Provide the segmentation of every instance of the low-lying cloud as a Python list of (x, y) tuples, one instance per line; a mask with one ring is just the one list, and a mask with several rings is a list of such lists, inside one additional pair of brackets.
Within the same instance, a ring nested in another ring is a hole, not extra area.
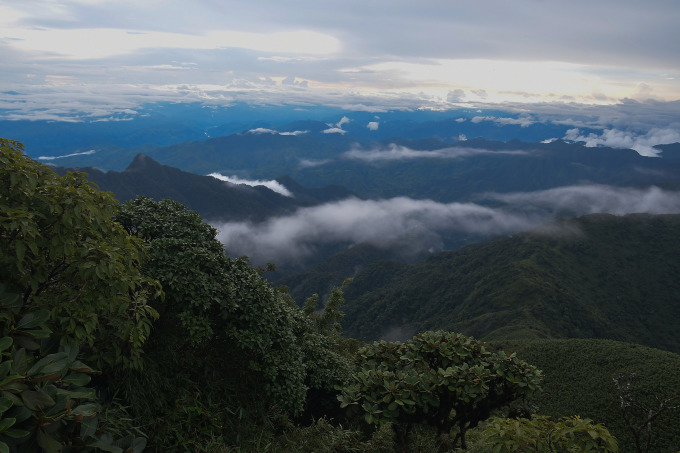
[(217, 179), (234, 184), (242, 184), (254, 187), (257, 186), (264, 186), (275, 192), (287, 197), (293, 197), (294, 195), (282, 184), (275, 180), (248, 180), (239, 178), (235, 176), (226, 176), (219, 173), (212, 173), (208, 175)]
[[(411, 253), (442, 250), (445, 236), (455, 234), (482, 236), (509, 234), (538, 227), (562, 215), (577, 216), (592, 213), (606, 212), (620, 215), (630, 213), (680, 213), (680, 192), (666, 191), (653, 187), (646, 189), (619, 188), (597, 185), (583, 185), (566, 187), (542, 191), (502, 194), (488, 193), (483, 195), (478, 203), (441, 203), (429, 200), (417, 200), (401, 197), (384, 200), (362, 200), (353, 198), (313, 207), (303, 208), (290, 215), (273, 218), (261, 223), (234, 222), (215, 225), (220, 232), (219, 237), (231, 255), (248, 255), (256, 265), (270, 261), (280, 264), (299, 263), (312, 256), (320, 246), (332, 244), (346, 244), (367, 243), (379, 247), (397, 247)], [(493, 207), (483, 205), (483, 200), (494, 202)], [(553, 230), (543, 229), (547, 233)]]
[(505, 117), (481, 116), (476, 116), (471, 119), (471, 123), (479, 123), (483, 121), (490, 121), (500, 125), (518, 125), (524, 128), (531, 126), (537, 122), (531, 118), (527, 117), (521, 117), (517, 118)]
[(332, 124), (334, 123), (326, 123), (329, 128), (322, 131), (325, 134), (337, 133), (341, 134), (345, 134), (347, 131), (343, 129), (342, 128), (343, 125), (350, 122), (351, 121), (347, 116), (343, 116), (339, 122)]
[(46, 161), (51, 161), (56, 159), (67, 158), (76, 156), (87, 155), (91, 155), (96, 153), (96, 150), (89, 150), (89, 151), (73, 153), (68, 154), (64, 155), (54, 156), (40, 156), (36, 159)]
[(281, 132), (273, 129), (263, 128), (256, 128), (247, 131), (247, 133), (255, 135), (268, 134), (274, 135), (291, 136), (296, 136), (306, 134), (310, 132), (309, 130), (305, 130), (287, 131)]
[(605, 146), (616, 148), (633, 149), (643, 156), (655, 157), (659, 155), (660, 151), (654, 148), (655, 145), (680, 142), (680, 130), (671, 128), (653, 128), (644, 134), (638, 134), (634, 132), (615, 129), (606, 129), (599, 135), (592, 133), (585, 135), (581, 133), (578, 128), (568, 130), (564, 138), (568, 140), (583, 143), (588, 147)]
[(495, 151), (479, 148), (451, 147), (434, 150), (415, 150), (404, 146), (393, 144), (383, 148), (376, 148), (369, 150), (364, 150), (356, 148), (345, 153), (341, 156), (346, 159), (369, 161), (367, 162), (397, 160), (408, 160), (434, 158), (457, 159), (483, 154), (527, 155), (527, 151), (517, 150), (507, 150)]
[(630, 213), (644, 213), (659, 214), (680, 213), (680, 192), (666, 191), (654, 186), (645, 189), (625, 188), (594, 184), (588, 185), (571, 186), (532, 192), (525, 192), (501, 194), (495, 193), (484, 194), (483, 199), (502, 202), (516, 210), (520, 210), (524, 212), (541, 211), (552, 214), (560, 214), (581, 215), (604, 212), (617, 215), (622, 215)]

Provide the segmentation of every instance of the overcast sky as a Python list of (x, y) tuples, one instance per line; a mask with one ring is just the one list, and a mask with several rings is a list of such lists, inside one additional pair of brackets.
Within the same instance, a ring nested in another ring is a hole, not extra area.
[(497, 0), (463, 1), (345, 0), (341, 1), (297, 0), (5, 0), (0, 3), (0, 108), (21, 105), (25, 112), (62, 104), (64, 112), (77, 107), (102, 116), (111, 108), (133, 108), (141, 102), (159, 100), (202, 100), (226, 104), (232, 101), (318, 103), (357, 109), (420, 107), (448, 108), (477, 103), (557, 103), (614, 104), (623, 99), (666, 101), (680, 100), (680, 5), (677, 0)]

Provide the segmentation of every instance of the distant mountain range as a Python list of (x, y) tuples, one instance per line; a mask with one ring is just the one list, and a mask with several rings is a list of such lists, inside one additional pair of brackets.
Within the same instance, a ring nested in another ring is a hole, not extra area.
[[(95, 150), (101, 156), (108, 153), (126, 155), (124, 161), (119, 161), (111, 156), (105, 159), (96, 158), (88, 162), (66, 162), (65, 166), (94, 166), (105, 169), (123, 170), (135, 154), (157, 147), (191, 141), (197, 141), (259, 129), (265, 129), (283, 132), (306, 131), (308, 135), (324, 140), (333, 140), (342, 135), (351, 142), (368, 143), (398, 137), (413, 139), (434, 138), (450, 144), (462, 138), (484, 137), (488, 139), (504, 141), (515, 139), (532, 142), (564, 137), (567, 130), (572, 127), (556, 121), (544, 121), (510, 112), (489, 108), (484, 110), (465, 108), (447, 111), (419, 110), (399, 110), (380, 112), (357, 111), (323, 106), (256, 105), (237, 103), (227, 106), (213, 106), (206, 103), (184, 103), (160, 102), (144, 105), (107, 117), (93, 118), (85, 117), (78, 121), (59, 121), (55, 118), (47, 120), (32, 120), (0, 119), (0, 136), (21, 141), (25, 144), (31, 156), (57, 156)], [(323, 133), (334, 127), (343, 130), (335, 134)], [(586, 134), (599, 131), (582, 127), (582, 132)], [(101, 165), (107, 161), (116, 167)]]
[(363, 339), (409, 337), (417, 331), (444, 328), (488, 340), (540, 338), (605, 338), (638, 343), (680, 353), (680, 279), (680, 215), (634, 215), (618, 216), (599, 214), (559, 221), (536, 230), (468, 246), (458, 250), (436, 254), (424, 261), (413, 264), (390, 261), (376, 262), (359, 271), (345, 293), (346, 299), (344, 329), (348, 335)]
[[(144, 154), (161, 163), (186, 171), (203, 175), (215, 172), (251, 179), (272, 179), (289, 176), (305, 187), (342, 186), (362, 198), (387, 198), (403, 196), (446, 202), (471, 200), (487, 192), (525, 192), (585, 183), (640, 187), (652, 185), (669, 188), (677, 188), (680, 172), (680, 144), (660, 146), (661, 158), (644, 157), (632, 150), (585, 146), (558, 140), (548, 143), (534, 143), (515, 140), (504, 142), (476, 139), (449, 143), (436, 139), (409, 140), (400, 138), (362, 143), (338, 133), (329, 134), (287, 135), (261, 131), (234, 134), (198, 142), (188, 142), (145, 149)], [(135, 149), (67, 157), (49, 162), (70, 167), (123, 168), (134, 158)], [(328, 124), (315, 123), (317, 132)], [(311, 127), (308, 121), (295, 127)]]
[[(110, 171), (106, 172), (93, 168), (78, 168), (87, 174), (89, 179), (103, 190), (112, 192), (120, 202), (139, 196), (146, 196), (159, 200), (166, 198), (171, 198), (198, 212), (204, 219), (212, 221), (246, 220), (251, 221), (261, 221), (270, 217), (289, 213), (300, 207), (313, 205), (350, 197), (351, 193), (342, 187), (332, 186), (316, 189), (307, 189), (298, 184), (290, 178), (284, 177), (279, 180), (293, 196), (284, 196), (264, 186), (252, 186), (221, 181), (211, 176), (198, 175), (160, 164), (146, 155), (139, 154), (123, 172)], [(58, 173), (65, 173), (67, 169), (57, 168)]]

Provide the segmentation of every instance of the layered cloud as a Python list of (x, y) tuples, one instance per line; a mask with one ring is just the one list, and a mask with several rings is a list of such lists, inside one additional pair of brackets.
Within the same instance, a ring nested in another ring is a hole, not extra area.
[(452, 147), (433, 150), (416, 150), (400, 145), (392, 144), (387, 147), (368, 150), (363, 150), (356, 148), (345, 153), (341, 156), (346, 159), (366, 161), (368, 162), (425, 159), (437, 158), (452, 159), (458, 159), (482, 154), (509, 155), (524, 155), (528, 152), (520, 150), (507, 150), (495, 151), (479, 148)]
[[(224, 243), (229, 253), (235, 255), (248, 255), (256, 263), (271, 261), (281, 264), (294, 263), (308, 258), (321, 246), (340, 243), (344, 244), (367, 243), (380, 247), (396, 247), (412, 253), (439, 250), (443, 245), (445, 236), (453, 234), (474, 235), (491, 235), (508, 234), (537, 227), (561, 215), (580, 215), (599, 212), (608, 212), (614, 214), (639, 213), (680, 213), (680, 193), (656, 188), (642, 189), (615, 188), (607, 186), (588, 185), (567, 187), (537, 192), (502, 194), (484, 194), (483, 200), (495, 202), (493, 207), (477, 203), (440, 203), (429, 200), (416, 200), (402, 197), (385, 200), (361, 200), (353, 198), (299, 210), (291, 215), (274, 218), (262, 223), (229, 223), (217, 225), (220, 240)], [(543, 233), (552, 231), (543, 227)]]
[(287, 131), (281, 132), (276, 130), (265, 128), (257, 128), (246, 131), (248, 133), (256, 135), (265, 134), (277, 135), (288, 136), (295, 136), (302, 135), (306, 134), (310, 132), (309, 130), (305, 130)]
[(275, 192), (287, 197), (293, 197), (293, 194), (282, 184), (275, 180), (250, 180), (239, 178), (235, 176), (226, 176), (219, 173), (212, 173), (208, 175), (217, 179), (234, 184), (241, 184), (254, 187), (257, 186), (264, 186)]
[(604, 146), (616, 148), (626, 148), (633, 149), (643, 156), (657, 156), (660, 151), (654, 148), (655, 145), (680, 142), (680, 129), (662, 128), (654, 128), (643, 134), (638, 134), (632, 131), (626, 131), (615, 129), (605, 129), (601, 134), (591, 133), (584, 135), (577, 128), (568, 130), (564, 138), (568, 140), (584, 143), (587, 147)]
[[(148, 97), (134, 105), (155, 100), (159, 93), (183, 86), (184, 96), (230, 102), (236, 97), (252, 102), (345, 105), (360, 109), (451, 107), (452, 103), (487, 102), (519, 102), (611, 104), (623, 98), (672, 100), (680, 98), (680, 68), (677, 63), (680, 11), (673, 1), (657, 0), (651, 8), (646, 3), (618, 0), (555, 2), (489, 0), (483, 3), (436, 2), (428, 7), (404, 0), (365, 2), (352, 0), (320, 9), (310, 0), (300, 0), (293, 9), (284, 3), (235, 0), (226, 5), (212, 0), (188, 2), (150, 0), (144, 1), (25, 0), (5, 2), (0, 7), (0, 58), (3, 63), (0, 85), (30, 97), (13, 115), (39, 115), (42, 109), (57, 111), (60, 104), (74, 102), (73, 91), (80, 97), (109, 87), (141, 89)], [(109, 103), (78, 103), (82, 114), (108, 106), (117, 107), (121, 101), (109, 99)], [(607, 17), (606, 32), (618, 39), (602, 39), (602, 17)], [(51, 96), (38, 96), (49, 89)]]
[(58, 159), (84, 155), (91, 155), (96, 153), (96, 150), (90, 150), (88, 151), (81, 152), (66, 154), (67, 155), (51, 156), (40, 156), (36, 159), (38, 159), (42, 161), (50, 161)]
[(499, 125), (518, 125), (524, 128), (529, 127), (537, 122), (533, 119), (525, 116), (517, 118), (505, 117), (483, 116), (476, 116), (469, 120), (473, 123), (479, 123), (485, 121), (490, 121), (495, 123)]

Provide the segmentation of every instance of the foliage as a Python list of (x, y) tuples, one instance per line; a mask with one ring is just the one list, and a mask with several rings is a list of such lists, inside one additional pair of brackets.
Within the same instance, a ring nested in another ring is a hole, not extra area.
[(363, 360), (362, 369), (354, 375), (353, 383), (344, 389), (339, 399), (343, 407), (356, 406), (363, 410), (365, 421), (370, 424), (393, 423), (402, 443), (406, 443), (411, 425), (425, 423), (437, 427), (439, 434), (448, 434), (454, 426), (457, 430), (454, 444), (459, 438), (462, 448), (466, 447), (465, 432), (490, 416), (492, 411), (540, 389), (541, 372), (534, 367), (518, 359), (515, 354), (507, 354), (503, 352), (490, 352), (483, 343), (456, 333), (437, 331), (420, 333), (408, 342), (376, 342), (361, 349), (359, 353)]
[[(55, 338), (50, 328), (50, 311), (32, 309), (24, 303), (20, 294), (6, 291), (4, 284), (0, 284), (0, 320), (2, 327), (0, 334), (0, 429), (0, 451), (35, 451), (39, 448), (47, 452), (59, 452), (72, 447), (81, 451), (99, 450), (113, 452), (142, 452), (147, 439), (130, 434), (116, 440), (103, 430), (100, 422), (101, 406), (90, 383), (92, 375), (97, 374), (92, 368), (78, 360), (79, 348), (75, 341), (66, 337)], [(118, 438), (125, 428), (114, 433)]]
[(157, 312), (146, 303), (150, 297), (161, 295), (154, 281), (139, 274), (139, 265), (143, 255), (141, 242), (130, 237), (112, 218), (115, 208), (114, 199), (91, 185), (81, 173), (70, 173), (62, 178), (46, 167), (22, 156), (23, 145), (0, 138), (0, 274), (11, 289), (21, 294), (24, 306), (29, 310), (48, 310), (55, 334), (72, 339), (81, 346), (96, 365), (141, 367), (141, 346), (148, 337)]
[(458, 250), (436, 254), (419, 263), (399, 266), (377, 263), (359, 272), (345, 291), (346, 300), (344, 327), (346, 334), (365, 340), (377, 339), (396, 324), (414, 332), (443, 328), (486, 340), (557, 338), (605, 338), (642, 344), (680, 353), (679, 323), (680, 307), (677, 301), (680, 290), (680, 243), (677, 239), (680, 215), (634, 215), (618, 216), (598, 214), (556, 222), (538, 230), (471, 245)]
[(646, 404), (640, 401), (638, 392), (635, 387), (635, 383), (637, 379), (637, 374), (632, 373), (624, 381), (624, 375), (620, 374), (613, 379), (619, 396), (621, 413), (627, 427), (632, 434), (635, 442), (635, 446), (638, 453), (649, 453), (651, 450), (652, 441), (654, 433), (653, 426), (660, 415), (666, 411), (680, 409), (680, 394), (676, 393), (672, 396), (667, 397), (653, 394), (655, 401), (654, 406)]
[[(636, 372), (637, 376), (632, 392), (635, 403), (649, 408), (659, 408), (655, 395), (663, 399), (676, 395), (680, 385), (680, 355), (634, 344), (605, 340), (571, 339), (563, 340), (536, 340), (491, 342), (494, 347), (515, 351), (520, 356), (541, 369), (543, 373), (543, 391), (534, 395), (531, 402), (538, 407), (533, 411), (550, 416), (556, 419), (566, 414), (574, 414), (603, 423), (618, 440), (620, 452), (636, 453), (635, 439), (621, 415), (621, 400), (612, 379), (620, 374), (629, 375)], [(653, 437), (650, 450), (656, 452), (676, 452), (680, 441), (680, 411), (663, 411), (653, 422)], [(643, 420), (647, 416), (635, 410), (631, 414), (635, 420)]]
[(99, 374), (80, 360), (95, 362), (100, 368), (141, 369), (142, 346), (158, 313), (147, 304), (148, 298), (160, 295), (160, 288), (156, 282), (141, 275), (139, 265), (143, 255), (142, 242), (130, 238), (111, 217), (116, 208), (110, 195), (103, 194), (85, 180), (82, 174), (72, 173), (62, 177), (25, 157), (20, 143), (0, 138), (0, 320), (0, 451), (35, 451), (39, 448), (49, 452), (69, 450), (142, 451), (146, 440), (133, 434), (125, 435), (129, 427), (119, 419), (99, 420), (103, 406), (91, 378)]
[(217, 432), (226, 433), (221, 441), (237, 445), (243, 442), (256, 420), (273, 406), (289, 415), (324, 413), (329, 409), (322, 402), (335, 401), (336, 387), (346, 383), (352, 370), (351, 363), (339, 345), (344, 342), (339, 333), (340, 307), (343, 301), (341, 288), (337, 290), (321, 312), (304, 313), (285, 291), (275, 290), (245, 258), (231, 259), (226, 255), (213, 227), (205, 223), (197, 213), (172, 200), (155, 201), (149, 198), (141, 197), (122, 204), (116, 218), (130, 234), (136, 235), (148, 244), (149, 252), (143, 267), (145, 275), (162, 282), (166, 301), (158, 307), (161, 317), (147, 346), (147, 365), (143, 373), (131, 377), (121, 389), (127, 396), (135, 413), (151, 427), (150, 435), (157, 448), (185, 448), (212, 438)]
[(494, 453), (537, 452), (609, 452), (614, 453), (618, 452), (618, 445), (616, 440), (602, 424), (594, 424), (591, 420), (578, 417), (565, 417), (557, 422), (552, 421), (546, 416), (535, 416), (530, 419), (492, 418), (483, 433), (483, 441), (490, 449)]

